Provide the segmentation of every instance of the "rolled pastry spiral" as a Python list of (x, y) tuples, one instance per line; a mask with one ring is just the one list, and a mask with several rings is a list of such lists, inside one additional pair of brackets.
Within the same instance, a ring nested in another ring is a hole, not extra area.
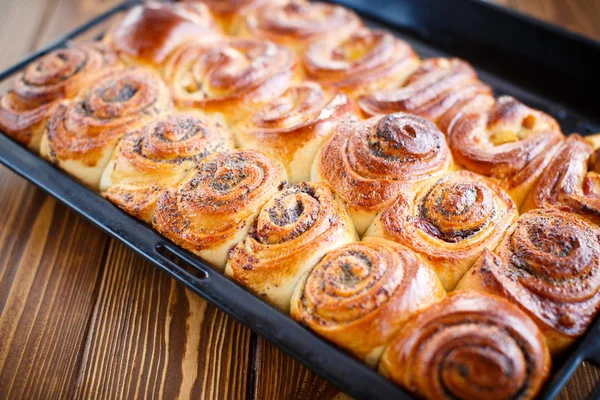
[(583, 334), (600, 308), (600, 231), (596, 225), (575, 214), (553, 209), (539, 209), (525, 213), (507, 232), (502, 242), (494, 252), (486, 251), (468, 273), (462, 279), (457, 288), (464, 290), (480, 290), (499, 295), (518, 305), (530, 315), (541, 329), (553, 354), (560, 353)]
[(170, 53), (182, 44), (191, 40), (202, 41), (208, 43), (217, 41), (221, 36), (215, 23), (206, 5), (200, 2), (184, 4), (151, 2), (133, 7), (124, 17), (106, 36), (105, 41), (111, 45), (127, 63), (145, 66), (157, 66), (162, 64)]
[(332, 137), (324, 143), (315, 159), (312, 170), (312, 180), (326, 182), (338, 193), (348, 207), (354, 223), (359, 234), (364, 233), (377, 213), (388, 206), (402, 193), (414, 191), (428, 180), (438, 178), (451, 170), (453, 165), (452, 158), (443, 133), (432, 123), (420, 117), (399, 113), (385, 116), (377, 116), (366, 121), (354, 122), (350, 121), (339, 125)]
[(529, 194), (523, 206), (524, 211), (544, 207), (554, 207), (562, 210), (574, 212), (590, 219), (596, 223), (600, 223), (600, 150), (594, 150), (592, 145), (578, 135), (570, 135), (563, 143), (552, 161), (542, 175), (537, 185)]
[(192, 42), (182, 46), (171, 55), (165, 64), (164, 73), (165, 80), (172, 92), (176, 105), (181, 108), (191, 108), (198, 109), (219, 119), (226, 124), (231, 124), (284, 92), (296, 78), (297, 66), (295, 55), (292, 51), (268, 41), (252, 39), (230, 39), (213, 46), (200, 42)]
[(227, 275), (239, 282), (284, 312), (289, 312), (292, 292), (302, 277), (330, 250), (356, 240), (356, 234), (350, 218), (341, 202), (325, 184), (307, 182), (289, 186), (276, 194), (263, 206), (247, 235), (232, 251), (225, 271)]
[(299, 52), (303, 52), (308, 45), (325, 37), (341, 39), (346, 37), (359, 28), (362, 24), (358, 16), (353, 12), (341, 6), (325, 3), (300, 1), (294, 0), (288, 3), (273, 4), (262, 7), (247, 16), (242, 26), (242, 35), (270, 40), (289, 47)]
[(522, 204), (526, 195), (535, 184), (550, 161), (563, 135), (557, 122), (546, 114), (528, 107), (511, 97), (503, 96), (488, 107), (475, 111), (463, 111), (456, 116), (448, 129), (449, 143), (456, 161), (468, 169), (491, 178), (508, 192), (518, 206)]
[(261, 208), (276, 191), (284, 184), (286, 179), (285, 170), (282, 165), (256, 150), (232, 150), (214, 154), (204, 159), (177, 185), (166, 188), (159, 197), (155, 210), (153, 225), (156, 230), (175, 243), (197, 255), (221, 270), (225, 267), (229, 251), (245, 236)]
[(346, 245), (330, 252), (318, 263), (310, 273), (297, 287), (291, 302), (291, 313), (296, 320), (306, 325), (317, 333), (347, 350), (371, 366), (376, 365), (384, 347), (396, 331), (401, 330), (408, 319), (445, 296), (445, 292), (433, 271), (426, 267), (414, 253), (399, 245), (377, 238), (369, 238), (361, 242)]
[(104, 196), (130, 214), (151, 224), (154, 210), (160, 192), (164, 187), (177, 184), (200, 160), (213, 153), (233, 149), (233, 141), (230, 134), (219, 126), (196, 113), (187, 112), (171, 114), (153, 121), (142, 128), (128, 134), (121, 139), (109, 163), (104, 171), (100, 185), (100, 189)]
[(411, 194), (401, 194), (396, 202), (377, 217), (365, 235), (382, 237), (404, 245), (422, 255), (437, 273), (446, 290), (452, 290), (461, 278), (478, 258), (484, 248), (494, 249), (501, 239), (504, 232), (518, 217), (517, 208), (511, 199), (501, 188), (478, 175), (467, 171), (457, 171), (429, 183)]
[(490, 87), (480, 82), (474, 69), (467, 62), (454, 58), (433, 58), (424, 60), (420, 67), (403, 82), (367, 94), (361, 97), (358, 102), (364, 115), (369, 116), (399, 112), (404, 112), (418, 115), (428, 119), (437, 124), (443, 118), (447, 118), (455, 114), (478, 95), (493, 95)]
[(0, 128), (14, 139), (35, 151), (39, 151), (41, 139), (47, 122), (60, 100), (73, 98), (78, 95), (80, 91), (104, 73), (119, 66), (117, 56), (104, 45), (96, 43), (57, 49), (41, 57), (27, 66), (15, 79), (11, 91), (0, 98)]
[(350, 116), (354, 108), (348, 97), (343, 94), (329, 93), (323, 90), (319, 84), (312, 82), (306, 82), (291, 87), (281, 96), (272, 101), (237, 125), (236, 130), (237, 143), (240, 147), (261, 149), (281, 161), (286, 167), (290, 183), (296, 183), (310, 180), (310, 169), (318, 149), (324, 141), (334, 130), (339, 123)]
[(468, 400), (533, 399), (538, 392), (549, 373), (551, 360), (541, 332), (530, 318), (515, 306), (498, 297), (472, 292), (454, 292), (419, 315), (405, 326), (392, 340), (384, 352), (379, 367), (381, 373), (424, 399), (463, 399)]
[[(203, 3), (208, 6), (212, 14), (223, 30), (230, 35), (234, 35), (238, 33), (244, 16), (262, 7), (274, 4), (285, 4), (290, 0), (202, 0)], [(187, 2), (195, 2), (199, 0), (183, 0)]]
[(304, 55), (303, 61), (307, 79), (319, 81), (325, 88), (342, 91), (352, 96), (359, 96), (365, 93), (383, 88), (391, 82), (401, 82), (419, 65), (419, 59), (411, 47), (406, 43), (396, 38), (391, 34), (384, 31), (361, 28), (348, 37), (342, 39), (326, 37), (310, 45)]
[(59, 105), (50, 120), (41, 144), (41, 153), (43, 157), (54, 163), (92, 188), (98, 190), (102, 172), (108, 163), (119, 139), (126, 134), (144, 125), (172, 109), (172, 102), (166, 87), (158, 75), (149, 69), (134, 68), (111, 72), (85, 90), (75, 100)]

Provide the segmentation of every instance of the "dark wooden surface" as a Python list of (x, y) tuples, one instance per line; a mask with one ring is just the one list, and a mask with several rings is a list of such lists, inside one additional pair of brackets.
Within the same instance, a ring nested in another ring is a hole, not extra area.
[[(0, 166), (0, 398), (176, 398), (339, 399), (347, 396), (224, 314), (200, 299), (36, 188)], [(114, 4), (118, 0), (0, 0), (0, 69), (8, 65)], [(600, 0), (502, 0), (498, 2), (600, 40)], [(584, 365), (561, 395), (562, 399), (584, 399), (590, 392), (600, 377), (596, 367)]]

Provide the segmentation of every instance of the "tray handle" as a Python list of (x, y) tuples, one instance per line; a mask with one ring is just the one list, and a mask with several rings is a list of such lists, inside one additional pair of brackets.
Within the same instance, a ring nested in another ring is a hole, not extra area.
[(163, 267), (173, 274), (178, 276), (188, 284), (200, 289), (207, 284), (207, 282), (214, 271), (210, 270), (203, 265), (199, 263), (190, 255), (168, 242), (158, 241), (154, 247), (155, 260), (160, 261)]

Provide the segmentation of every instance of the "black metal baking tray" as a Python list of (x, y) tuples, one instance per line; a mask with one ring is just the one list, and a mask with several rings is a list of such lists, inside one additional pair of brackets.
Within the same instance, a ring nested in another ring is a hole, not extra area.
[[(453, 55), (463, 57), (475, 65), (482, 79), (491, 85), (498, 94), (511, 94), (557, 118), (566, 132), (592, 133), (600, 130), (599, 120), (589, 95), (600, 92), (600, 76), (596, 70), (600, 64), (600, 45), (588, 39), (539, 22), (519, 14), (476, 0), (335, 0), (360, 13), (370, 26), (381, 26), (408, 41), (422, 57)], [(0, 133), (0, 162), (45, 191), (145, 258), (199, 295), (236, 319), (347, 393), (359, 399), (414, 399), (411, 395), (335, 346), (317, 336), (192, 255), (166, 240), (148, 226), (131, 217), (101, 197), (4, 135)], [(565, 356), (555, 361), (553, 374), (538, 398), (554, 399), (580, 364), (586, 360), (600, 366), (600, 318), (596, 318), (593, 325)], [(62, 46), (141, 0), (129, 0), (80, 27), (60, 40), (0, 73), (0, 81), (4, 81), (39, 56)]]

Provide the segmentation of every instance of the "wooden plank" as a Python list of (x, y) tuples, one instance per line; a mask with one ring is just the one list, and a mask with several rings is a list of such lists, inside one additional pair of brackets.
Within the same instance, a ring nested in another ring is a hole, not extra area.
[(105, 265), (105, 269), (92, 323), (81, 373), (78, 380), (76, 398), (166, 398), (239, 399), (245, 397), (250, 367), (249, 360), (251, 336), (250, 331), (178, 284), (168, 276), (142, 260), (119, 243), (112, 241)]
[(18, 216), (5, 226), (2, 233), (5, 239), (9, 237), (3, 233), (8, 229), (13, 237), (10, 244), (3, 240), (0, 247), (6, 249), (0, 267), (0, 364), (0, 398), (38, 398), (45, 395), (67, 398), (72, 393), (82, 357), (82, 347), (95, 297), (101, 263), (101, 252), (93, 249), (104, 249), (107, 238), (71, 212), (37, 190), (27, 190), (21, 205), (14, 214)]
[(337, 387), (324, 380), (292, 358), (288, 356), (264, 339), (258, 338), (255, 356), (256, 362), (256, 379), (254, 394), (254, 398), (259, 399), (326, 399), (341, 398), (345, 396)]
[(600, 1), (586, 0), (581, 0), (577, 1), (569, 0), (492, 0), (492, 1), (509, 7), (542, 20), (559, 25), (565, 28), (581, 34), (589, 36), (596, 39), (600, 39), (600, 11)]

